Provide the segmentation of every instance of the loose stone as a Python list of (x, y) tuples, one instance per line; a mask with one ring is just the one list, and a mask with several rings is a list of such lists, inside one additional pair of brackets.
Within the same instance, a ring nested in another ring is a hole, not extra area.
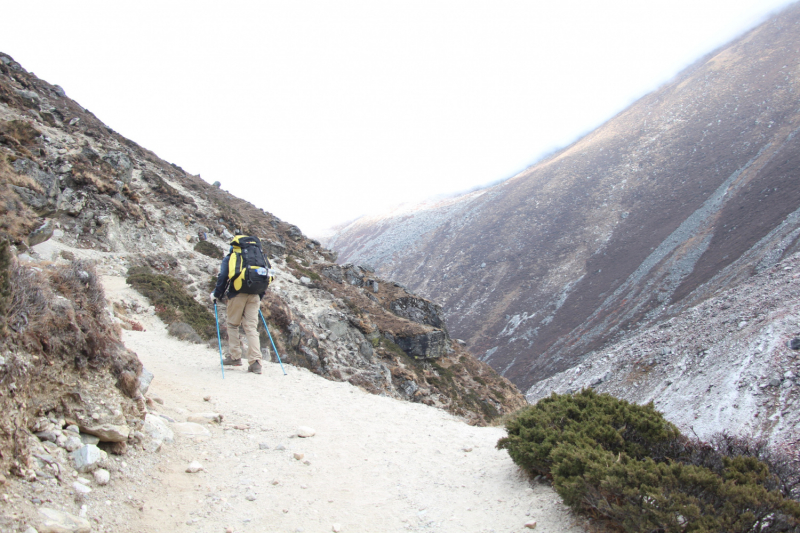
[(110, 474), (108, 470), (103, 469), (99, 469), (94, 472), (94, 476), (95, 482), (99, 485), (103, 486), (108, 484), (110, 480)]
[(300, 426), (297, 431), (297, 433), (298, 437), (305, 438), (313, 437), (315, 435), (315, 431), (313, 428), (306, 426)]
[(192, 461), (188, 466), (185, 471), (188, 473), (196, 473), (203, 470), (203, 466), (198, 462), (196, 461)]

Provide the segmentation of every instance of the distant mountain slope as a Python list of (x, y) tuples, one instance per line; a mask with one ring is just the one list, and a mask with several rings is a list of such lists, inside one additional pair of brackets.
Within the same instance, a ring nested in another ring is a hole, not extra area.
[(500, 185), (403, 216), (356, 221), (327, 242), (343, 261), (370, 263), (381, 274), (443, 304), (451, 333), (468, 341), (470, 349), (522, 388), (572, 366), (581, 356), (632, 330), (667, 317), (764, 268), (799, 249), (800, 215), (798, 79), (800, 75), (800, 7), (794, 6), (684, 71), (677, 79), (641, 100), (581, 140)]

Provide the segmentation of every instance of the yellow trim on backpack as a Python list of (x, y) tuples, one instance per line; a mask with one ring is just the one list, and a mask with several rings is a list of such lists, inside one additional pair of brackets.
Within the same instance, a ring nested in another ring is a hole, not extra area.
[(238, 237), (237, 235), (231, 243), (233, 245), (233, 249), (230, 255), (228, 267), (229, 273), (229, 278), (235, 291), (240, 291), (242, 287), (245, 273), (242, 267), (242, 261), (241, 249), (238, 245)]

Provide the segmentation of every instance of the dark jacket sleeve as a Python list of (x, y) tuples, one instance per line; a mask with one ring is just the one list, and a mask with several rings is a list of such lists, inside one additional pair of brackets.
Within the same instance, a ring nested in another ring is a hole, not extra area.
[(223, 297), (228, 281), (229, 270), (228, 266), (229, 260), (229, 255), (223, 259), (215, 288), (214, 293), (215, 298), (220, 299)]

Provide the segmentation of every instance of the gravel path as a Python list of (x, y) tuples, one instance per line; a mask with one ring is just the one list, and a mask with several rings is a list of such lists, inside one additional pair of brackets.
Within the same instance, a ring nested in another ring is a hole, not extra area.
[[(218, 352), (201, 345), (188, 344), (168, 336), (163, 324), (153, 316), (140, 316), (146, 332), (124, 331), (124, 341), (156, 376), (149, 392), (164, 401), (151, 409), (180, 423), (195, 413), (215, 412), (224, 416), (221, 424), (208, 424), (209, 437), (176, 436), (174, 442), (162, 445), (160, 460), (137, 497), (144, 505), (129, 529), (141, 531), (254, 532), (383, 532), (406, 531), (464, 532), (527, 532), (526, 523), (537, 522), (537, 532), (583, 532), (548, 485), (532, 483), (522, 475), (506, 454), (493, 447), (504, 433), (503, 429), (473, 427), (438, 409), (371, 395), (349, 384), (328, 381), (303, 369), (287, 366), (285, 376), (276, 363), (265, 363), (263, 375), (248, 374), (245, 367), (227, 368), (222, 379)], [(108, 299), (142, 299), (118, 277), (109, 276), (103, 279)], [(295, 436), (300, 426), (310, 426), (317, 433), (308, 439)], [(204, 470), (191, 474), (185, 471), (191, 461), (201, 462)]]

